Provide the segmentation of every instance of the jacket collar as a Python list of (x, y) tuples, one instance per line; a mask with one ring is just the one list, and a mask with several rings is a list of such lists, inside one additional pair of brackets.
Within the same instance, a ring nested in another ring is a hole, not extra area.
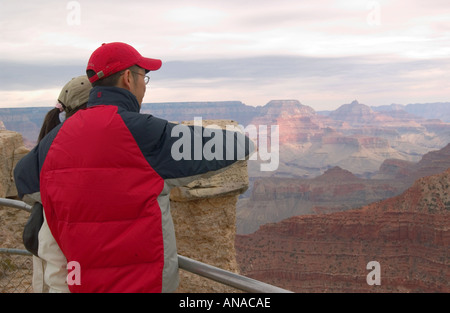
[(140, 113), (140, 107), (138, 102), (135, 96), (129, 91), (125, 89), (117, 87), (100, 87), (98, 86), (93, 88), (90, 92), (89, 100), (87, 106), (90, 107), (98, 105), (114, 105), (125, 109), (128, 111)]

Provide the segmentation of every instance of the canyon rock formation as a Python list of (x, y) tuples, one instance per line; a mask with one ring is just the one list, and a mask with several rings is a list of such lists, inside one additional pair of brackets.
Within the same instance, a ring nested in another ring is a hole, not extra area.
[[(264, 105), (256, 107), (246, 105), (239, 101), (162, 103), (148, 103), (142, 105), (142, 113), (148, 113), (172, 121), (192, 120), (196, 117), (200, 117), (204, 120), (211, 119), (230, 119), (245, 127), (249, 125), (279, 126), (280, 154), (280, 163), (276, 172), (260, 172), (258, 162), (249, 162), (249, 177), (295, 177), (312, 178), (322, 174), (331, 167), (338, 166), (361, 177), (368, 177), (376, 172), (385, 159), (398, 159), (406, 161), (417, 162), (422, 155), (430, 151), (440, 149), (450, 142), (450, 125), (448, 103), (442, 103), (418, 105), (396, 105), (373, 107), (355, 101), (345, 104), (331, 112), (318, 112), (296, 100), (273, 100)], [(29, 148), (34, 145), (44, 117), (50, 108), (21, 108), (19, 109), (0, 109), (0, 119), (7, 129), (23, 133), (25, 144)]]
[(294, 178), (261, 178), (254, 180), (253, 187), (249, 196), (239, 200), (237, 208), (237, 234), (248, 234), (257, 230), (259, 226), (266, 224), (280, 221), (291, 216), (338, 211), (342, 211), (362, 206), (371, 202), (391, 197), (403, 191), (404, 185), (398, 181), (386, 179), (375, 180), (365, 179), (357, 177), (350, 172), (339, 167), (335, 167), (328, 170), (322, 175), (312, 179)]
[(352, 173), (339, 167), (330, 168), (322, 175), (311, 179), (297, 178), (261, 178), (253, 179), (251, 191), (244, 197), (239, 200), (237, 207), (237, 234), (248, 234), (257, 230), (259, 226), (266, 224), (280, 221), (291, 216), (342, 211), (359, 207), (376, 201), (386, 199), (400, 194), (413, 184), (415, 180), (425, 176), (441, 173), (450, 167), (450, 143), (442, 149), (430, 152), (424, 155), (418, 163), (395, 159), (386, 159), (371, 179), (365, 179), (356, 176)]
[(24, 145), (23, 143), (21, 134), (11, 131), (4, 130), (0, 130), (0, 197), (11, 197), (17, 195), (17, 191), (14, 182), (13, 174), (13, 170), (18, 161), (29, 151)]
[[(450, 292), (450, 168), (443, 173), (419, 179), (401, 195), (356, 209), (343, 212), (292, 217), (277, 223), (267, 224), (251, 235), (237, 235), (236, 240), (237, 259), (243, 275), (264, 281), (297, 292)], [(366, 267), (373, 260), (380, 264), (381, 285), (369, 285), (366, 280), (370, 272)]]

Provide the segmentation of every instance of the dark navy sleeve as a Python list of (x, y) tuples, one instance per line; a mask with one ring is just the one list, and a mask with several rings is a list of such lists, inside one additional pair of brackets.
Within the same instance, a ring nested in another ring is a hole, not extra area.
[(172, 123), (149, 115), (139, 114), (144, 118), (139, 120), (125, 119), (127, 125), (134, 137), (145, 157), (154, 170), (164, 179), (170, 179), (188, 177), (199, 175), (220, 170), (248, 157), (255, 149), (252, 141), (242, 133), (220, 129), (212, 129), (196, 126), (190, 126)]
[(37, 146), (33, 149), (18, 162), (14, 170), (14, 178), (19, 198), (22, 199), (25, 194), (32, 194), (40, 191), (39, 178), (39, 167), (38, 148)]
[(21, 200), (25, 194), (32, 194), (40, 191), (40, 171), (48, 151), (62, 124), (60, 124), (44, 137), (41, 142), (37, 145), (17, 163), (14, 169), (14, 178), (19, 197)]
[(248, 157), (250, 153), (254, 151), (253, 142), (249, 138), (239, 132), (223, 130), (224, 129), (212, 129), (195, 126), (189, 126), (170, 123), (168, 122), (160, 139), (159, 148), (152, 159), (156, 170), (164, 179), (169, 179), (194, 176), (220, 170)]

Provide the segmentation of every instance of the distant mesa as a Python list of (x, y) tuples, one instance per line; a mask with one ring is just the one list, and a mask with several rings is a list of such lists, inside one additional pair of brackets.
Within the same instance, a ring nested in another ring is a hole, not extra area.
[(330, 118), (338, 120), (361, 124), (370, 123), (374, 121), (377, 115), (377, 113), (373, 111), (370, 107), (364, 104), (360, 104), (356, 99), (349, 104), (345, 104), (341, 106), (329, 115)]
[(296, 116), (300, 115), (305, 116), (315, 115), (316, 113), (313, 108), (302, 104), (297, 100), (272, 100), (262, 107), (261, 108), (259, 115), (265, 115), (269, 114), (274, 115), (287, 115), (285, 114)]
[(361, 180), (361, 178), (359, 178), (349, 171), (341, 168), (342, 167), (336, 166), (325, 171), (322, 175), (317, 177), (316, 180), (327, 180), (340, 181)]

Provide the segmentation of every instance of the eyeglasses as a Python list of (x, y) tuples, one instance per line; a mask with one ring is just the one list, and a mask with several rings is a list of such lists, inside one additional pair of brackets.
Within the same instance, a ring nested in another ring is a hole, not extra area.
[(146, 85), (149, 83), (150, 79), (151, 78), (147, 75), (137, 72), (131, 71), (131, 72), (139, 75), (144, 76), (144, 81)]

